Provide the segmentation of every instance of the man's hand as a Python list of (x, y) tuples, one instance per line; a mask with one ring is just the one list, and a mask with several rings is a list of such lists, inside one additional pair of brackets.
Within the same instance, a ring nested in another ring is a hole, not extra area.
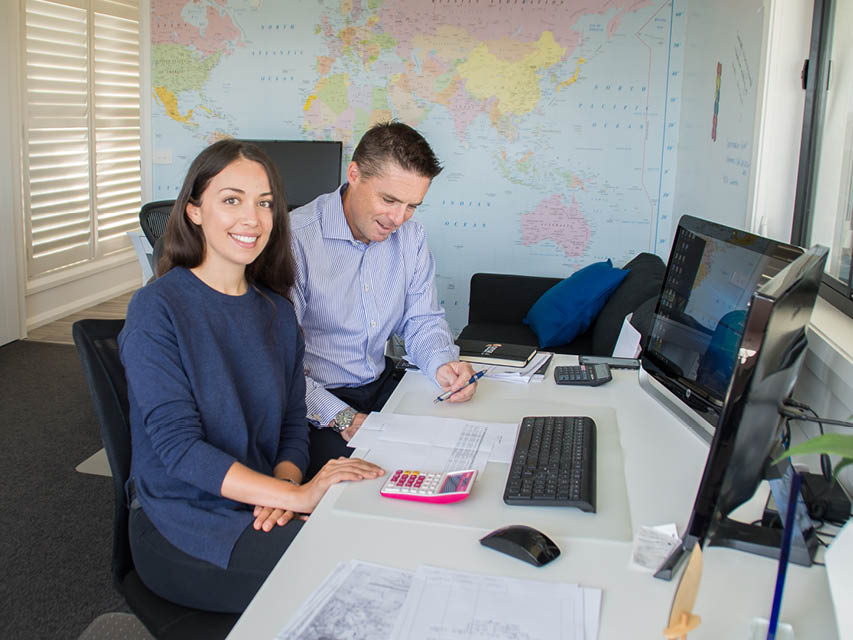
[(444, 391), (455, 391), (446, 401), (453, 402), (464, 402), (469, 400), (474, 395), (477, 386), (476, 382), (467, 386), (465, 386), (474, 374), (472, 366), (468, 362), (453, 361), (445, 364), (438, 368), (435, 378)]
[(356, 413), (350, 426), (340, 433), (341, 437), (347, 442), (349, 442), (358, 430), (367, 417), (368, 414), (364, 413)]

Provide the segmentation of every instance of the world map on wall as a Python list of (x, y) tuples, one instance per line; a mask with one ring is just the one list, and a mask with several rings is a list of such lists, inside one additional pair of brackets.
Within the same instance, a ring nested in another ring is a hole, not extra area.
[(640, 251), (667, 252), (672, 213), (669, 198), (675, 178), (675, 135), (678, 125), (680, 66), (685, 17), (679, 0), (337, 0), (295, 3), (258, 0), (151, 0), (151, 66), (154, 199), (174, 198), (192, 157), (218, 138), (342, 140), (346, 161), (363, 132), (375, 122), (395, 118), (414, 126), (427, 138), (444, 166), (418, 211), (437, 264), (436, 285), (454, 331), (467, 323), (468, 282), (475, 271), (565, 276), (590, 263), (609, 258), (619, 267)]

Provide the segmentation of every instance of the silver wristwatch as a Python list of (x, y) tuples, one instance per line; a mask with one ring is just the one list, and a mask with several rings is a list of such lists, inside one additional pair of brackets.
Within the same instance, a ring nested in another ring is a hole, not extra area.
[(346, 407), (335, 415), (331, 427), (335, 432), (340, 433), (350, 427), (357, 412), (352, 407)]

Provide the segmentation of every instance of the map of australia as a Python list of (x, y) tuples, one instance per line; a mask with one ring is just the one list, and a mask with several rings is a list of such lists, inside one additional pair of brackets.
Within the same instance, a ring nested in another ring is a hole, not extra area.
[(560, 195), (554, 195), (540, 203), (533, 211), (523, 214), (521, 218), (522, 240), (524, 245), (538, 244), (544, 241), (551, 241), (559, 247), (567, 257), (576, 257), (584, 255), (590, 240), (590, 227), (573, 198), (568, 207)]
[(397, 118), (422, 131), (446, 168), (435, 180), (418, 214), (436, 259), (439, 296), (454, 330), (460, 330), (467, 320), (467, 287), (471, 274), (481, 271), (566, 275), (581, 265), (608, 257), (621, 266), (639, 251), (653, 250), (661, 241), (659, 220), (671, 215), (661, 194), (666, 188), (667, 167), (674, 167), (674, 150), (666, 145), (667, 126), (673, 127), (678, 97), (668, 83), (678, 66), (681, 0), (572, 0), (448, 2), (433, 0), (330, 0), (314, 3), (279, 3), (260, 0), (151, 0), (151, 37), (154, 152), (167, 159), (153, 167), (155, 197), (174, 198), (186, 166), (202, 147), (223, 136), (276, 139), (341, 139), (347, 158), (363, 132), (375, 122)]

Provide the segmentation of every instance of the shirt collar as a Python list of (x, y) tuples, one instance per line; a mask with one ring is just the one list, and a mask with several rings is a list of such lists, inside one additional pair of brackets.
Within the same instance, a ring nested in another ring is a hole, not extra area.
[(323, 236), (327, 239), (336, 239), (351, 242), (356, 242), (345, 216), (342, 203), (342, 196), (344, 192), (348, 187), (348, 183), (344, 183), (336, 192), (330, 194), (323, 209), (322, 220)]

